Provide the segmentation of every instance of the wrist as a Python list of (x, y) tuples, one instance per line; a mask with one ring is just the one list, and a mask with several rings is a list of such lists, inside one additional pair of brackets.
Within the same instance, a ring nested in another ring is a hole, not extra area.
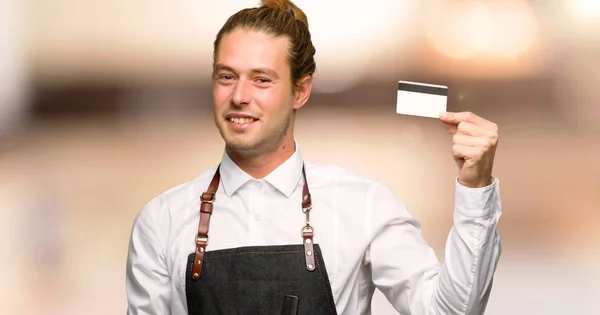
[(491, 176), (486, 179), (487, 180), (469, 181), (465, 181), (458, 177), (458, 180), (459, 184), (468, 188), (481, 188), (486, 187), (492, 184), (493, 182), (493, 177)]

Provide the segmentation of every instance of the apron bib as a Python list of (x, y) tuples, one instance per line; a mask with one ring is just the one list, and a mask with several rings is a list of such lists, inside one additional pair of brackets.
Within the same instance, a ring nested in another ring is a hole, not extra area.
[(196, 251), (188, 256), (185, 287), (189, 315), (203, 315), (224, 314), (230, 315), (245, 314), (320, 315), (337, 315), (330, 284), (320, 246), (313, 243), (314, 231), (309, 222), (312, 205), (304, 168), (303, 173), (304, 182), (303, 191), (302, 210), (306, 215), (306, 221), (301, 233), (303, 242), (299, 244), (264, 246), (250, 246), (210, 251), (205, 251), (209, 241), (208, 233), (213, 206), (220, 179), (218, 167), (208, 189), (201, 197), (199, 230), (196, 239)]

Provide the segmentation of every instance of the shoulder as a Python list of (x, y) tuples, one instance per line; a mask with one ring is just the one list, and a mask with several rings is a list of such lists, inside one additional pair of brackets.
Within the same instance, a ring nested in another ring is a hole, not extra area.
[(218, 165), (213, 165), (199, 175), (195, 178), (191, 180), (169, 188), (155, 196), (146, 203), (139, 212), (135, 221), (144, 220), (156, 220), (162, 223), (178, 211), (183, 211), (198, 202), (199, 197), (208, 186), (216, 170)]
[[(404, 202), (389, 186), (378, 180), (336, 165), (316, 164), (305, 161), (310, 192), (318, 202), (336, 209), (342, 214), (346, 223), (354, 222), (357, 229), (364, 228), (371, 233), (392, 222), (402, 222), (414, 219)], [(360, 218), (355, 221), (351, 218)]]
[(339, 165), (331, 164), (319, 164), (306, 160), (305, 163), (307, 174), (307, 176), (320, 183), (346, 183), (351, 184), (374, 185), (378, 185), (379, 182), (362, 174), (350, 170)]
[(353, 196), (367, 198), (377, 195), (387, 195), (388, 198), (394, 198), (396, 195), (389, 187), (382, 182), (378, 180), (348, 169), (339, 165), (331, 164), (319, 164), (308, 161), (304, 162), (306, 166), (307, 179), (311, 188), (314, 187), (317, 189), (322, 188), (329, 188), (344, 195), (353, 194)]

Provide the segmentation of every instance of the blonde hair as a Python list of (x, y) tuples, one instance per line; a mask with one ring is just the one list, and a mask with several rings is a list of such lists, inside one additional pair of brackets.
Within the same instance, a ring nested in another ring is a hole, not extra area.
[(291, 79), (294, 85), (298, 85), (300, 79), (307, 75), (313, 76), (316, 69), (316, 65), (314, 57), (316, 51), (313, 45), (310, 32), (308, 26), (308, 19), (304, 12), (290, 0), (261, 0), (261, 7), (243, 9), (229, 17), (218, 33), (214, 42), (213, 63), (216, 62), (217, 53), (222, 36), (235, 30), (241, 28), (256, 31), (261, 31), (277, 37), (284, 36), (288, 37), (290, 44), (288, 51), (288, 61), (291, 71)]

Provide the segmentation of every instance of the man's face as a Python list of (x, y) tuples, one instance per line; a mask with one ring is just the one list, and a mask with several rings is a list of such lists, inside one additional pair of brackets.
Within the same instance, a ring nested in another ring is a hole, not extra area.
[(214, 116), (216, 125), (227, 146), (234, 150), (248, 154), (261, 154), (275, 149), (283, 143), (285, 139), (291, 140), (294, 114), (293, 109), (301, 107), (305, 101), (300, 102), (294, 97), (290, 75), (290, 68), (287, 61), (289, 42), (288, 37), (276, 37), (260, 32), (237, 29), (222, 37), (215, 59), (213, 94), (215, 110)]

